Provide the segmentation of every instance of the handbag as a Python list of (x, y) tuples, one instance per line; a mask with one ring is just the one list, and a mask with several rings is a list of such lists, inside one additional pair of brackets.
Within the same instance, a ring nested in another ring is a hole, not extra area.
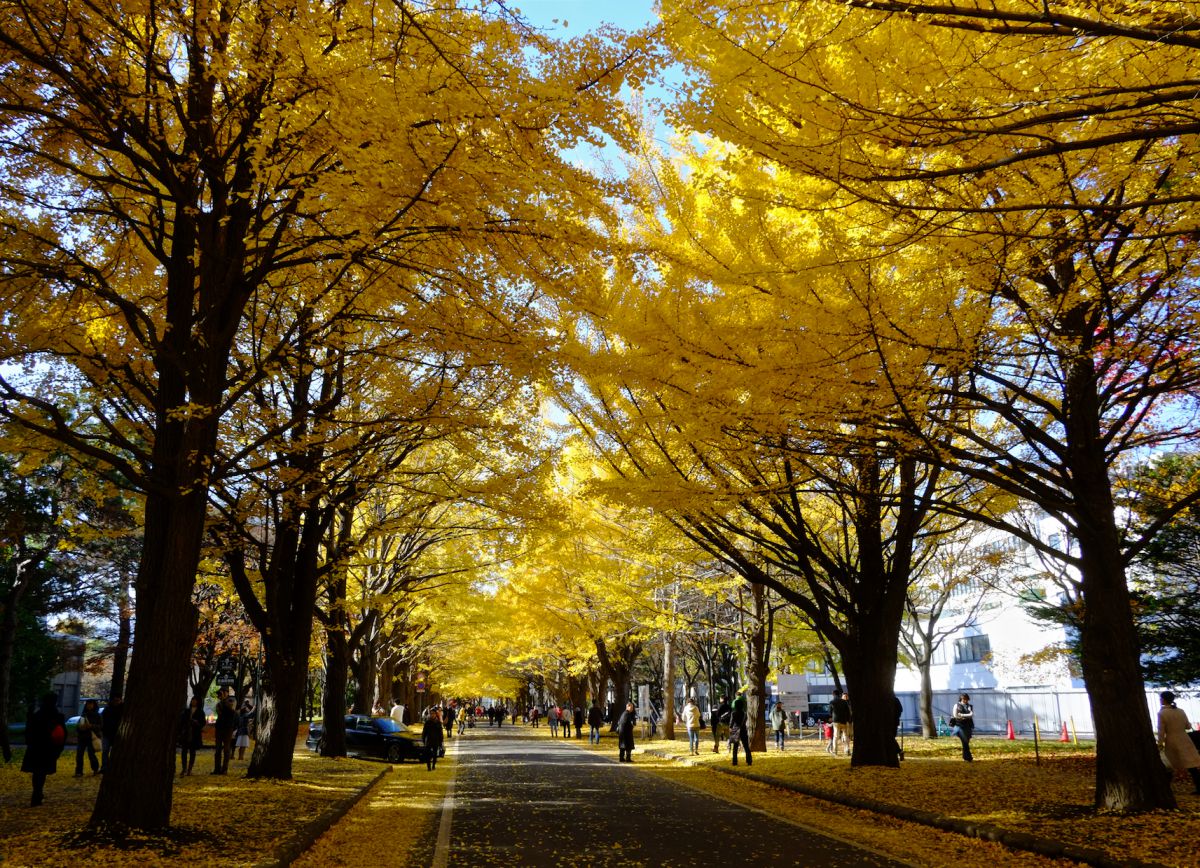
[(91, 736), (91, 743), (94, 751), (102, 751), (102, 741), (99, 735), (92, 731)]

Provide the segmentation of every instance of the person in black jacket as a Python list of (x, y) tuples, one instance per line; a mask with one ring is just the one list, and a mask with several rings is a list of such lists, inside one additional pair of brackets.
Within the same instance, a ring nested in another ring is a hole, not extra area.
[(722, 697), (720, 704), (713, 712), (711, 716), (711, 724), (713, 739), (713, 752), (718, 754), (720, 746), (722, 731), (722, 727), (729, 724), (730, 716), (732, 710), (727, 697)]
[(974, 727), (973, 708), (966, 693), (962, 693), (953, 708), (950, 723), (952, 728), (951, 733), (959, 738), (962, 746), (962, 757), (964, 761), (971, 762), (973, 758), (969, 743), (972, 736)]
[(66, 737), (66, 723), (64, 715), (57, 708), (57, 694), (48, 693), (43, 696), (37, 709), (30, 713), (26, 722), (26, 749), (21, 768), (23, 772), (32, 774), (32, 788), (31, 807), (38, 807), (44, 803), (44, 784), (47, 776), (56, 773), (58, 759), (62, 752)]
[(123, 716), (124, 708), (124, 700), (120, 697), (112, 697), (101, 715), (102, 721), (101, 727), (102, 749), (100, 772), (103, 774), (106, 770), (112, 748), (117, 743), (120, 724)]
[(443, 727), (439, 710), (435, 706), (424, 721), (422, 731), (422, 739), (426, 750), (427, 770), (431, 771), (435, 769), (436, 763), (444, 743)]
[(849, 700), (848, 693), (843, 692), (840, 696), (835, 696), (830, 703), (831, 720), (833, 727), (833, 736), (829, 746), (829, 752), (836, 756), (838, 755), (839, 745), (844, 745), (847, 757), (851, 754), (853, 737), (852, 732), (853, 713)]
[(575, 731), (575, 738), (581, 738), (582, 728), (584, 721), (584, 712), (581, 706), (575, 706), (573, 713), (573, 720)]
[(633, 703), (629, 702), (618, 720), (617, 727), (619, 754), (619, 762), (632, 762), (632, 752), (635, 746), (634, 733), (637, 718)]
[(178, 740), (181, 750), (181, 762), (180, 777), (192, 774), (197, 751), (203, 746), (203, 729), (208, 725), (200, 698), (193, 696), (189, 702), (189, 706), (184, 709), (179, 721)]
[(234, 739), (238, 726), (239, 718), (235, 705), (236, 699), (231, 695), (226, 695), (218, 703), (216, 710), (216, 718), (214, 724), (215, 741), (214, 756), (214, 768), (211, 774), (222, 775), (227, 774), (229, 762), (233, 752)]
[(744, 750), (746, 765), (752, 765), (752, 760), (748, 736), (746, 701), (745, 696), (739, 696), (734, 702), (730, 716), (730, 724), (729, 741), (732, 751), (732, 765), (738, 765), (738, 749), (740, 745)]
[(589, 728), (589, 743), (599, 744), (601, 739), (600, 729), (603, 723), (603, 713), (598, 703), (598, 700), (593, 699), (591, 707), (588, 711), (587, 720)]

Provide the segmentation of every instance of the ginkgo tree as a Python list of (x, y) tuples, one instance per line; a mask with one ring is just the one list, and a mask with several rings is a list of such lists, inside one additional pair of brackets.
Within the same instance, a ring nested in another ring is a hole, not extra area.
[[(195, 618), (190, 599), (203, 537), (218, 431), (233, 403), (271, 367), (272, 359), (234, 359), (233, 347), (255, 297), (322, 294), (348, 265), (418, 274), (506, 271), (528, 278), (564, 274), (577, 249), (592, 246), (588, 217), (596, 213), (595, 184), (560, 153), (610, 123), (614, 109), (609, 97), (622, 83), (640, 44), (598, 37), (557, 45), (522, 24), (500, 3), (477, 7), (398, 0), (392, 3), (155, 3), (144, 0), (106, 0), (85, 4), (16, 0), (0, 11), (0, 50), (5, 64), (0, 115), (0, 261), (4, 325), (0, 360), (29, 362), (27, 373), (0, 380), (3, 415), (107, 464), (147, 498), (144, 548), (136, 582), (136, 632), (123, 741), (138, 750), (114, 753), (90, 822), (95, 827), (164, 828), (170, 817), (176, 695), (184, 683)], [(86, 384), (95, 434), (72, 426), (56, 396)]]
[[(708, 133), (731, 146), (730, 178), (755, 161), (777, 177), (807, 179), (807, 193), (792, 183), (768, 192), (758, 177), (732, 181), (748, 199), (772, 201), (809, 221), (834, 217), (871, 243), (826, 246), (825, 255), (874, 264), (877, 278), (920, 254), (929, 260), (922, 276), (893, 291), (926, 298), (930, 311), (955, 327), (933, 336), (929, 319), (879, 314), (870, 335), (885, 371), (926, 347), (932, 382), (917, 394), (898, 389), (909, 437), (926, 441), (923, 456), (1047, 510), (1077, 542), (1075, 550), (1057, 552), (1013, 522), (963, 505), (959, 512), (1019, 537), (1077, 571), (1083, 605), (1081, 657), (1099, 737), (1096, 806), (1126, 811), (1172, 806), (1174, 800), (1155, 768), (1148, 712), (1125, 707), (1143, 689), (1125, 569), (1156, 530), (1128, 536), (1117, 523), (1114, 488), (1120, 462), (1195, 436), (1195, 258), (1190, 240), (1196, 228), (1195, 109), (1186, 85), (1196, 45), (1188, 25), (1196, 5), (1036, 4), (814, 3), (675, 4), (665, 16), (665, 35), (676, 57), (691, 70), (690, 88), (674, 109), (679, 126)], [(1181, 490), (1171, 509), (1185, 510), (1199, 493)], [(963, 411), (932, 420), (947, 405)]]

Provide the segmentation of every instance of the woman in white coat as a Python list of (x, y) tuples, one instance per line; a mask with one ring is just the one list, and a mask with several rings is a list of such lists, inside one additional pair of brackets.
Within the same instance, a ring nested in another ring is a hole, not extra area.
[(1175, 695), (1168, 690), (1160, 694), (1161, 707), (1157, 718), (1157, 743), (1173, 770), (1187, 769), (1192, 779), (1196, 794), (1200, 794), (1200, 754), (1188, 734), (1189, 726), (1185, 712), (1175, 706)]

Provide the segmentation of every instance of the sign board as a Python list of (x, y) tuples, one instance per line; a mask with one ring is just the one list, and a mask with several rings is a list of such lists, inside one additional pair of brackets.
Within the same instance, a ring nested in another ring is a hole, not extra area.
[(233, 686), (236, 682), (236, 673), (237, 665), (236, 661), (232, 656), (225, 654), (217, 658), (215, 667), (216, 671), (215, 683), (219, 686)]
[(638, 685), (638, 717), (642, 720), (649, 720), (650, 714), (650, 696), (649, 691), (651, 687), (647, 684)]
[(806, 676), (802, 674), (780, 674), (777, 678), (777, 696), (788, 712), (805, 712), (809, 710), (808, 693), (808, 685)]
[(424, 693), (426, 689), (426, 675), (423, 673), (419, 674), (415, 689), (417, 693)]

